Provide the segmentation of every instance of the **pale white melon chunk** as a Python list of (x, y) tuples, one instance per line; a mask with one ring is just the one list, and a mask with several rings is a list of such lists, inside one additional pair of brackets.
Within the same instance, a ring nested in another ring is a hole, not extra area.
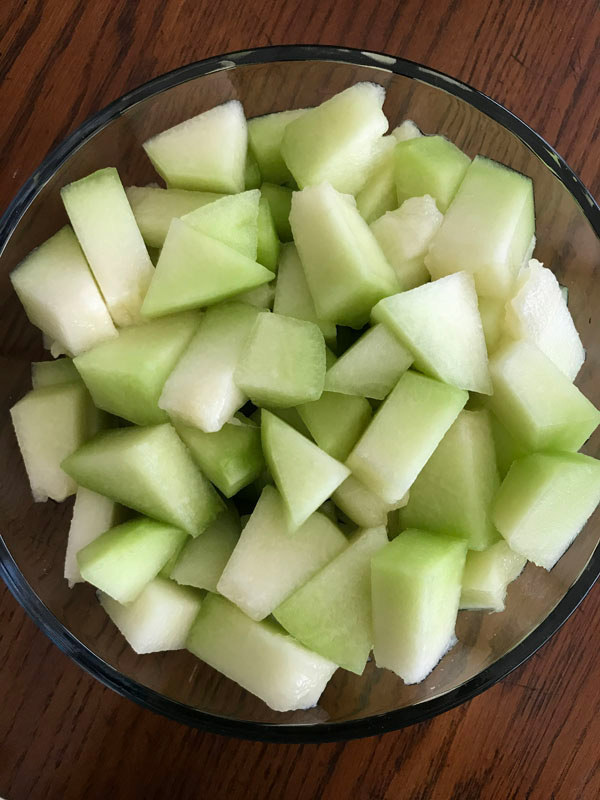
[(498, 612), (504, 611), (507, 587), (522, 571), (526, 563), (525, 557), (512, 551), (506, 541), (502, 539), (482, 551), (468, 551), (462, 581), (460, 609), (482, 609)]
[(117, 519), (119, 506), (111, 499), (82, 487), (78, 487), (75, 500), (69, 532), (65, 559), (64, 576), (71, 589), (75, 584), (83, 581), (76, 558), (78, 552), (103, 533), (117, 524)]

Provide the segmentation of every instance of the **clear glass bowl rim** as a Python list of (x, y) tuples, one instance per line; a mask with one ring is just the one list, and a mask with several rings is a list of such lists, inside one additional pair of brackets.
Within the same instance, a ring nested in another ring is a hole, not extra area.
[[(4, 540), (0, 534), (0, 574), (17, 601), (48, 638), (76, 663), (103, 684), (147, 709), (189, 726), (224, 735), (253, 740), (292, 743), (339, 741), (382, 734), (428, 720), (471, 699), (504, 678), (527, 660), (554, 635), (580, 604), (600, 575), (600, 542), (596, 547), (585, 569), (545, 620), (517, 645), (490, 666), (457, 688), (440, 696), (409, 707), (345, 722), (302, 725), (259, 723), (216, 716), (177, 702), (123, 675), (82, 644), (52, 613), (28, 584), (12, 557)], [(600, 240), (600, 208), (587, 188), (565, 161), (544, 139), (513, 113), (483, 93), (445, 74), (409, 60), (382, 53), (325, 45), (277, 45), (228, 53), (189, 64), (156, 77), (124, 95), (87, 119), (48, 155), (20, 189), (0, 220), (0, 257), (15, 228), (40, 190), (79, 147), (106, 125), (137, 103), (177, 85), (211, 73), (243, 66), (290, 61), (327, 61), (374, 68), (414, 79), (447, 92), (470, 104), (517, 136), (558, 178), (580, 207)]]

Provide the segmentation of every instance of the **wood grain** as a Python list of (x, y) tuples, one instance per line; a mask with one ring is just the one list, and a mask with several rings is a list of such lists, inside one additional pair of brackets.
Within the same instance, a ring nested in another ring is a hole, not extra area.
[[(92, 798), (279, 798), (384, 798), (478, 800), (597, 798), (600, 794), (599, 752), (600, 730), (597, 641), (600, 636), (600, 592), (594, 591), (549, 645), (502, 684), (448, 714), (400, 733), (344, 744), (282, 746), (237, 741), (193, 731), (144, 711), (99, 685), (48, 642), (3, 587), (0, 596), (0, 795), (9, 800)], [(419, 61), (465, 80), (494, 97), (528, 122), (564, 155), (597, 197), (600, 192), (599, 158), (600, 16), (595, 0), (523, 2), (519, 0), (411, 0), (373, 4), (356, 0), (255, 0), (251, 3), (180, 0), (7, 0), (0, 7), (0, 208), (4, 208), (47, 151), (87, 116), (137, 84), (181, 64), (223, 52), (267, 44), (318, 42), (385, 51)]]

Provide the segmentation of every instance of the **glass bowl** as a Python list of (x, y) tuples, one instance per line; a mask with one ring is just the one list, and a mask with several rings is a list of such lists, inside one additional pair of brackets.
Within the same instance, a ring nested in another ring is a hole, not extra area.
[[(9, 273), (23, 256), (67, 222), (59, 194), (60, 187), (101, 167), (116, 165), (125, 184), (145, 184), (156, 177), (140, 146), (142, 141), (171, 125), (234, 97), (241, 99), (248, 117), (285, 109), (314, 105), (357, 81), (376, 81), (387, 88), (385, 109), (392, 127), (409, 117), (426, 133), (443, 133), (471, 156), (481, 152), (534, 178), (538, 243), (536, 254), (569, 290), (569, 304), (588, 356), (576, 383), (599, 405), (600, 327), (596, 310), (600, 305), (600, 210), (579, 179), (545, 141), (503, 107), (460, 82), (422, 66), (386, 55), (332, 47), (268, 47), (205, 60), (163, 75), (122, 97), (87, 121), (47, 157), (17, 195), (0, 221), (0, 330), (2, 380), (0, 384), (0, 573), (16, 598), (52, 641), (98, 680), (144, 706), (189, 725), (239, 737), (280, 741), (326, 741), (372, 735), (423, 721), (473, 697), (502, 678), (528, 658), (562, 625), (587, 593), (600, 572), (600, 517), (595, 515), (551, 573), (530, 565), (510, 588), (505, 613), (460, 612), (457, 631), (459, 643), (422, 684), (407, 687), (391, 672), (376, 669), (370, 661), (362, 678), (339, 669), (315, 709), (281, 714), (269, 710), (264, 704), (184, 651), (136, 657), (97, 604), (93, 587), (81, 584), (69, 591), (63, 577), (64, 554), (72, 504), (33, 503), (8, 414), (9, 407), (30, 388), (30, 361), (45, 358), (40, 333), (29, 324), (9, 283)], [(583, 450), (598, 456), (600, 437), (597, 433)]]

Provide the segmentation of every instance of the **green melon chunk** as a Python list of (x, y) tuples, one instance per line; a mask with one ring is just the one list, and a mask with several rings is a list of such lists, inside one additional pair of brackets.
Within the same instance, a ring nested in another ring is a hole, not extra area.
[(264, 284), (246, 292), (236, 295), (233, 299), (236, 301), (248, 304), (262, 310), (271, 310), (274, 304), (276, 289), (276, 281), (274, 280), (269, 283)]
[(251, 260), (256, 262), (257, 254), (258, 221), (260, 194), (259, 190), (255, 189), (235, 195), (226, 196), (198, 208), (182, 217), (183, 221), (195, 230), (221, 242)]
[(280, 186), (266, 182), (261, 185), (261, 195), (268, 201), (278, 237), (283, 242), (287, 242), (292, 241), (292, 233), (289, 220), (292, 200), (292, 190), (286, 186)]
[(45, 502), (48, 498), (60, 502), (77, 491), (76, 482), (62, 468), (62, 461), (87, 440), (96, 433), (100, 426), (101, 420), (99, 413), (94, 407), (88, 392), (81, 382), (48, 386), (30, 391), (10, 409), (11, 418), (35, 502)]
[(141, 517), (119, 525), (105, 532), (77, 553), (77, 560), (81, 574), (84, 580), (90, 583), (120, 603), (129, 603), (135, 600), (150, 581), (154, 579), (162, 567), (180, 544), (186, 537), (186, 533), (178, 528), (147, 518)]
[(256, 405), (269, 407), (274, 406), (290, 407), (319, 398), (322, 394), (325, 374), (325, 346), (322, 333), (316, 324), (269, 312), (260, 312), (257, 317), (246, 346), (238, 362), (234, 377), (236, 384)]
[(280, 243), (277, 234), (276, 228), (268, 200), (262, 195), (260, 199), (258, 218), (258, 238), (257, 261), (261, 264), (269, 269), (273, 272), (277, 271), (278, 262), (280, 250)]
[(291, 528), (295, 529), (304, 523), (350, 474), (350, 470), (342, 464), (334, 459), (275, 415), (263, 409), (262, 414), (262, 443), (265, 459), (275, 483), (281, 494), (286, 505)]
[(223, 504), (216, 492), (194, 463), (189, 453), (170, 424), (144, 428), (130, 427), (102, 433), (77, 450), (62, 463), (63, 469), (80, 485), (111, 498), (124, 505), (161, 521), (181, 528), (194, 536), (199, 535), (222, 510)]
[(302, 115), (306, 109), (294, 109), (281, 112), (277, 112), (248, 120), (248, 132), (249, 146), (256, 159), (262, 176), (264, 180), (276, 184), (285, 183), (290, 180), (292, 176), (281, 154), (281, 148), (284, 132), (288, 124)]
[(488, 354), (493, 353), (499, 344), (503, 334), (505, 314), (505, 304), (504, 299), (480, 297), (478, 300), (478, 306), (487, 348)]
[(78, 371), (70, 358), (60, 358), (53, 361), (34, 362), (31, 364), (32, 382), (33, 389), (43, 388), (48, 386), (75, 382), (81, 380)]
[(298, 530), (290, 531), (284, 503), (274, 487), (266, 486), (224, 570), (217, 587), (218, 592), (233, 602), (252, 619), (261, 620), (265, 618), (291, 594), (347, 547), (346, 539), (337, 526), (322, 514), (314, 512)]
[(395, 504), (405, 495), (464, 406), (468, 398), (467, 392), (408, 370), (400, 379), (394, 389), (378, 410), (373, 420), (347, 459), (347, 465), (358, 479), (389, 504)]
[(327, 371), (325, 381), (325, 390), (344, 394), (361, 396), (382, 400), (387, 396), (404, 372), (409, 368), (413, 361), (413, 356), (384, 325), (378, 324), (366, 331)]
[(512, 550), (548, 570), (552, 568), (573, 541), (600, 502), (600, 461), (578, 453), (536, 453), (517, 460), (512, 465), (497, 494), (494, 505), (494, 522)]
[(165, 382), (198, 328), (201, 318), (199, 312), (187, 312), (147, 323), (122, 329), (118, 337), (98, 345), (75, 359), (74, 364), (90, 392), (96, 406), (102, 409), (139, 425), (151, 425), (167, 420), (167, 414), (159, 408), (158, 401)]
[(155, 272), (116, 168), (110, 167), (93, 173), (64, 187), (61, 191), (61, 196), (69, 218), (114, 322), (118, 326), (126, 326), (140, 321), (140, 307)]
[(363, 673), (373, 642), (373, 632), (371, 618), (371, 597), (370, 562), (373, 555), (388, 543), (385, 527), (360, 530), (352, 539), (346, 549), (285, 601), (275, 610), (274, 616), (286, 630), (306, 646), (344, 668), (359, 675)]
[(82, 487), (78, 487), (75, 499), (68, 537), (65, 559), (64, 576), (71, 588), (77, 583), (83, 581), (76, 558), (78, 552), (106, 531), (117, 524), (120, 513), (119, 506), (112, 500)]
[(247, 148), (247, 127), (243, 109), (239, 101), (231, 100), (172, 127), (147, 140), (143, 145), (146, 152), (157, 171), (171, 187), (186, 189), (230, 193), (244, 191)]
[(373, 308), (372, 317), (376, 322), (384, 323), (415, 356), (415, 366), (431, 376), (461, 388), (485, 394), (491, 394), (492, 388), (488, 367), (487, 350), (472, 277), (466, 273), (457, 273), (428, 284), (383, 299)]
[(271, 271), (223, 243), (196, 230), (181, 220), (174, 219), (171, 225), (157, 265), (155, 274), (143, 304), (143, 314), (148, 317), (162, 316), (178, 311), (211, 305), (268, 282), (274, 277)]
[(245, 165), (244, 179), (245, 191), (260, 188), (262, 178), (258, 164), (251, 151), (248, 149)]
[(282, 247), (279, 265), (274, 308), (275, 313), (315, 323), (319, 326), (327, 342), (335, 344), (336, 334), (336, 326), (334, 322), (319, 320), (315, 307), (296, 248), (292, 242)]
[[(312, 440), (310, 432), (301, 417), (296, 407), (292, 407), (290, 408), (269, 408), (268, 410), (308, 439)], [(256, 421), (260, 426), (261, 418), (261, 409), (257, 409), (257, 416)]]
[(276, 712), (314, 707), (336, 669), (336, 665), (317, 654), (308, 650), (270, 621), (254, 622), (235, 606), (224, 598), (211, 594), (206, 597), (188, 637), (187, 648), (196, 656), (261, 699)]
[[(67, 225), (29, 254), (10, 275), (10, 279), (31, 323), (40, 329), (46, 337), (59, 343), (61, 351), (76, 354), (83, 352), (98, 343), (117, 335), (113, 322), (81, 249), (71, 228)], [(53, 355), (57, 354), (53, 347)]]
[(395, 509), (397, 505), (405, 505), (408, 500), (408, 494), (397, 504), (387, 504), (351, 474), (332, 494), (332, 498), (336, 506), (359, 527), (378, 527), (382, 525), (386, 525), (389, 512)]
[(508, 343), (499, 349), (490, 360), (490, 370), (494, 387), (494, 394), (489, 400), (488, 405), (508, 431), (529, 450), (578, 450), (593, 432), (600, 422), (600, 412), (540, 350), (528, 341)]
[(456, 641), (455, 628), (461, 590), (461, 583), (466, 553), (466, 544), (460, 540), (425, 531), (407, 530), (374, 555), (371, 568), (374, 645), (374, 653), (377, 666), (391, 669), (408, 684), (418, 683), (425, 679)]
[(318, 400), (298, 406), (298, 411), (317, 445), (328, 454), (340, 461), (345, 460), (371, 420), (372, 410), (368, 401), (363, 397), (353, 396), (330, 392), (324, 392)]
[(468, 156), (452, 143), (443, 137), (437, 136), (421, 136), (398, 142), (395, 152), (396, 186), (398, 205), (402, 204), (408, 198), (430, 195), (435, 199), (437, 206), (442, 213), (446, 212), (460, 185), (470, 164)]
[(389, 135), (381, 138), (378, 144), (378, 155), (372, 166), (366, 181), (362, 188), (356, 195), (356, 204), (359, 211), (366, 222), (371, 223), (387, 212), (398, 207), (395, 180), (395, 148), (397, 141), (394, 136)]
[(504, 426), (498, 419), (495, 414), (490, 411), (489, 415), (494, 441), (498, 471), (501, 480), (505, 477), (513, 461), (528, 454), (527, 448), (516, 439)]
[(388, 123), (382, 108), (386, 91), (378, 84), (363, 82), (354, 85), (330, 98), (317, 107), (310, 109), (286, 126), (281, 151), (286, 164), (300, 188), (327, 182), (339, 191), (353, 194), (359, 190), (367, 178), (370, 166), (376, 153), (375, 145), (388, 128)]
[(197, 332), (166, 382), (159, 400), (159, 406), (175, 419), (209, 433), (219, 431), (223, 426), (248, 399), (233, 381), (236, 367), (259, 312), (255, 307), (242, 303), (232, 302), (209, 309), (205, 314)]
[(466, 540), (470, 549), (483, 550), (499, 538), (491, 519), (491, 507), (494, 496), (500, 484), (491, 425), (488, 412), (484, 410), (476, 411), (463, 410), (452, 425), (411, 487), (409, 502), (400, 515), (402, 524), (407, 528), (418, 528), (457, 536)]
[(212, 483), (227, 497), (232, 497), (242, 488), (256, 479), (264, 469), (264, 460), (262, 455), (260, 429), (239, 413), (232, 420), (224, 425), (219, 432), (206, 433), (199, 429), (175, 422), (175, 427), (180, 437), (190, 450), (192, 457)]
[(434, 279), (459, 271), (466, 271), (474, 275), (478, 296), (506, 298), (511, 291), (517, 271), (528, 256), (535, 228), (532, 179), (478, 155), (471, 164), (439, 230), (431, 242), (426, 264)]
[(397, 210), (385, 213), (371, 224), (371, 229), (389, 263), (394, 268), (401, 290), (409, 290), (428, 282), (431, 278), (425, 264), (425, 258), (430, 242), (442, 223), (443, 216), (438, 210), (434, 200), (429, 194), (422, 197), (415, 197), (405, 200)]
[(147, 186), (143, 187), (131, 186), (126, 189), (127, 197), (144, 240), (149, 247), (156, 248), (162, 248), (172, 219), (181, 217), (208, 203), (224, 196), (218, 193), (190, 191), (183, 189), (166, 189), (156, 186)]
[(211, 592), (217, 592), (217, 584), (226, 565), (238, 541), (240, 534), (240, 523), (237, 513), (227, 510), (209, 525), (202, 535), (196, 538), (188, 538), (183, 547), (169, 573), (169, 577), (182, 585), (191, 586)]
[(504, 610), (508, 584), (518, 577), (526, 563), (526, 558), (512, 551), (506, 542), (502, 539), (481, 552), (470, 551), (467, 555), (462, 581), (462, 587), (460, 603), (460, 609), (482, 609), (500, 612)]
[(104, 593), (99, 592), (99, 601), (110, 618), (135, 652), (142, 654), (183, 649), (192, 624), (200, 609), (201, 603), (201, 593), (188, 587), (182, 587), (163, 577), (159, 576), (150, 581), (135, 600), (127, 605), (123, 605)]
[(321, 184), (293, 194), (290, 222), (311, 295), (319, 318), (354, 327), (361, 327), (367, 320), (372, 306), (380, 299), (398, 291), (398, 283), (394, 273), (369, 227), (352, 204), (328, 184)]

